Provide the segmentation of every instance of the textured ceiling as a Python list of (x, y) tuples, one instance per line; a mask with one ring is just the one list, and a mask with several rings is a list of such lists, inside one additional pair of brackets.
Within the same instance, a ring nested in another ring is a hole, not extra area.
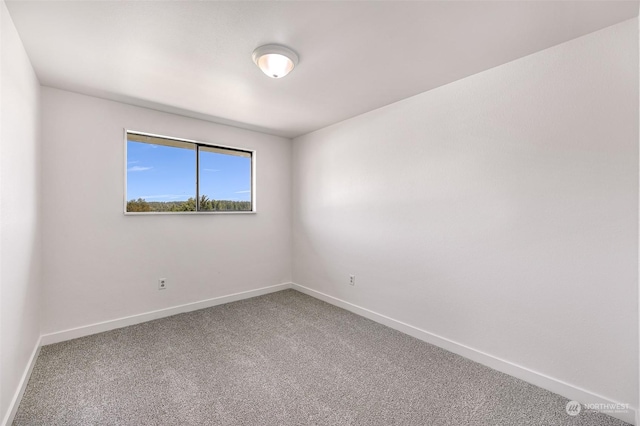
[[(636, 1), (438, 2), (298, 2), (106, 1), (6, 1), (8, 7), (41, 84), (290, 137), (303, 134), (510, 61), (639, 15)], [(300, 55), (300, 64), (288, 77), (276, 80), (266, 77), (253, 63), (250, 55), (257, 46), (269, 43), (286, 44)]]

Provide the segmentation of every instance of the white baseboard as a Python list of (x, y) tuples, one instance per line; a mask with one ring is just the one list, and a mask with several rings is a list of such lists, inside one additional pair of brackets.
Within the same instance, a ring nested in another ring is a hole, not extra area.
[(279, 291), (291, 288), (291, 283), (280, 284), (214, 298), (135, 315), (83, 326), (43, 335), (41, 337), (41, 345), (47, 345), (103, 332), (149, 321), (174, 315), (206, 308)]
[(19, 385), (11, 401), (6, 414), (2, 422), (2, 426), (10, 426), (13, 422), (15, 416), (17, 412), (20, 402), (25, 391), (39, 353), (41, 346), (41, 336), (37, 341), (25, 370), (20, 380)]
[[(291, 288), (379, 323), (474, 361), (489, 367), (565, 397), (586, 404), (614, 404), (619, 403), (600, 395), (508, 361), (491, 355), (416, 327), (326, 294), (292, 282)], [(636, 409), (632, 407), (626, 413), (606, 413), (612, 416), (631, 424), (636, 424)]]

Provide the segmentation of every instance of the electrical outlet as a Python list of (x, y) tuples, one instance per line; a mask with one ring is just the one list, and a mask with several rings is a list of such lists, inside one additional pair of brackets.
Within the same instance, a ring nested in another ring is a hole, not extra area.
[(349, 278), (349, 285), (354, 286), (355, 286), (355, 275), (350, 275)]
[(163, 290), (167, 288), (167, 282), (166, 278), (162, 278), (158, 279), (158, 288), (159, 290)]

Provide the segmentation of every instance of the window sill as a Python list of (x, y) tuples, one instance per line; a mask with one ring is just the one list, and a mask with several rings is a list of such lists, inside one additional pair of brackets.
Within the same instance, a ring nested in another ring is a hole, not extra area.
[(124, 212), (124, 216), (142, 216), (165, 215), (234, 215), (238, 214), (243, 215), (252, 214), (256, 214), (256, 211), (227, 211), (229, 212), (221, 211), (214, 211), (208, 212), (204, 211), (200, 212), (196, 212), (190, 211), (192, 212)]

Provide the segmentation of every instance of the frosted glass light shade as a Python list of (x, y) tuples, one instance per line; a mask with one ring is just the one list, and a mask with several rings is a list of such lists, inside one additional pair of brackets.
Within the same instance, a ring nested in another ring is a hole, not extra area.
[(280, 78), (286, 76), (298, 63), (298, 55), (290, 49), (279, 45), (266, 45), (255, 49), (252, 56), (254, 62), (267, 76), (274, 78)]

